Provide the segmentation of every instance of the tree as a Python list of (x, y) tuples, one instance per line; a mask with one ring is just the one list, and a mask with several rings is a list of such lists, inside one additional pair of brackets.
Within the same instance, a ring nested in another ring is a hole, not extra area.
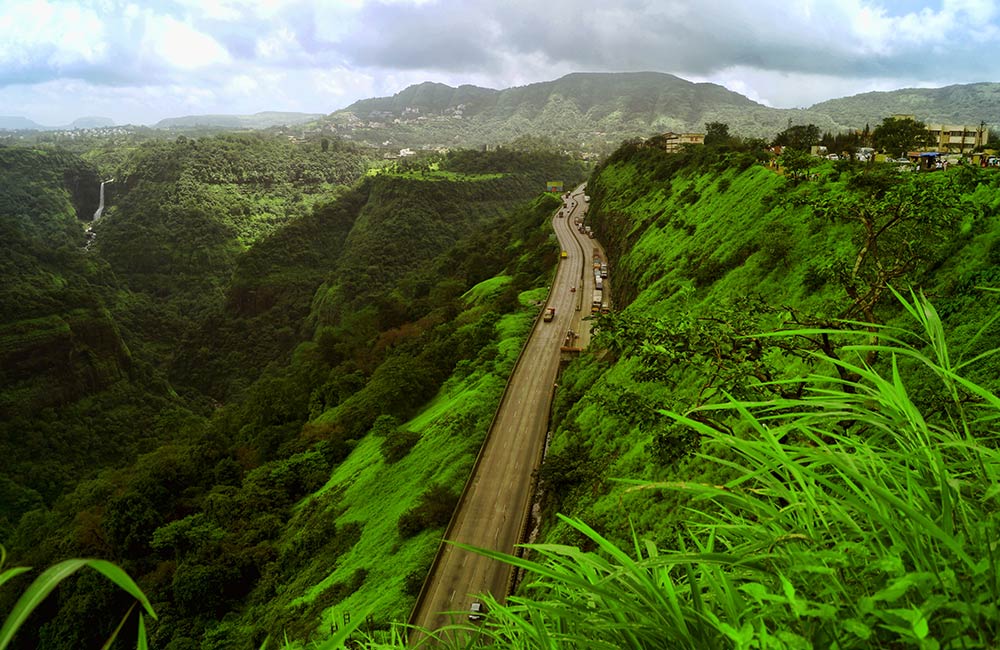
[(716, 146), (728, 144), (731, 139), (728, 124), (720, 122), (710, 122), (705, 124), (706, 132), (704, 143), (707, 146)]
[(927, 146), (933, 143), (933, 138), (923, 122), (908, 118), (890, 118), (884, 119), (874, 130), (872, 135), (875, 146), (889, 154), (897, 157), (905, 155), (908, 151)]
[(805, 177), (808, 173), (812, 156), (803, 150), (792, 147), (787, 147), (778, 161), (780, 166), (784, 169), (785, 173), (794, 179), (799, 179)]
[(799, 125), (790, 126), (776, 136), (773, 142), (774, 146), (781, 146), (802, 151), (809, 151), (812, 146), (817, 144), (820, 140), (820, 134), (819, 127), (813, 124)]

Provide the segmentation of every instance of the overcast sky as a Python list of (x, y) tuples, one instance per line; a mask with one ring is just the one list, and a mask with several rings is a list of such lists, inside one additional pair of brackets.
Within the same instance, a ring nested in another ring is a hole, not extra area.
[(661, 71), (695, 81), (713, 81), (773, 107), (793, 107), (866, 91), (1000, 80), (1000, 0), (478, 0), (158, 0), (150, 3), (113, 0), (0, 0), (0, 115), (24, 116), (46, 125), (61, 125), (83, 116), (106, 116), (120, 123), (149, 124), (165, 117), (207, 113), (253, 113), (264, 109), (329, 113), (364, 97), (391, 95), (411, 84), (427, 81), (501, 88), (554, 79), (574, 71)]

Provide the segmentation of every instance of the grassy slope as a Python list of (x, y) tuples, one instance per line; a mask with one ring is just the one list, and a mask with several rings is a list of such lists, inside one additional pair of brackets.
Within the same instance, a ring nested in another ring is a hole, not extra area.
[[(622, 162), (606, 166), (587, 188), (595, 196), (596, 222), (603, 235), (617, 243), (619, 257), (612, 257), (612, 285), (617, 293), (634, 292), (623, 315), (653, 319), (665, 328), (723, 315), (732, 303), (758, 295), (777, 312), (757, 314), (752, 331), (767, 331), (788, 322), (787, 306), (818, 318), (836, 317), (847, 303), (845, 292), (834, 282), (815, 281), (838, 257), (853, 256), (850, 223), (821, 223), (799, 199), (818, 192), (833, 196), (847, 193), (846, 178), (830, 167), (823, 168), (817, 181), (795, 185), (765, 167), (680, 172), (665, 180), (651, 167)], [(673, 367), (666, 381), (640, 381), (641, 361), (627, 354), (612, 365), (584, 357), (565, 372), (555, 415), (559, 424), (547, 459), (566, 476), (560, 508), (613, 536), (627, 540), (630, 523), (668, 546), (683, 518), (683, 501), (676, 493), (627, 493), (614, 479), (669, 479), (714, 482), (720, 477), (704, 474), (707, 467), (690, 458), (673, 463), (658, 462), (652, 448), (656, 437), (666, 431), (663, 419), (651, 414), (655, 407), (684, 411), (697, 404), (720, 398), (705, 388), (704, 359), (694, 358)], [(966, 195), (969, 214), (980, 214), (982, 218), (967, 218), (954, 234), (952, 252), (919, 282), (936, 298), (957, 333), (970, 335), (980, 322), (974, 285), (994, 280), (990, 258), (997, 236), (996, 177), (990, 186), (982, 186)], [(566, 525), (554, 524), (547, 539), (581, 541)], [(787, 376), (803, 370), (802, 362), (783, 356), (778, 362)], [(926, 181), (944, 183), (940, 175)], [(882, 314), (891, 323), (893, 312)]]
[[(323, 487), (294, 507), (302, 518), (293, 518), (276, 544), (279, 551), (294, 547), (315, 523), (315, 516), (332, 519), (340, 532), (357, 526), (361, 533), (344, 547), (337, 543), (314, 555), (297, 573), (295, 581), (281, 586), (281, 595), (267, 604), (268, 615), (287, 622), (282, 627), (293, 637), (322, 638), (333, 625), (342, 623), (345, 612), (353, 618), (370, 614), (379, 626), (405, 621), (415, 600), (412, 577), (422, 577), (433, 558), (443, 530), (433, 527), (405, 540), (398, 530), (399, 517), (416, 506), (428, 485), (444, 485), (455, 493), (460, 492), (482, 443), (509, 374), (538, 310), (534, 305), (544, 288), (521, 293), (521, 311), (503, 316), (497, 324), (495, 342), (476, 359), (460, 365), (431, 402), (399, 428), (419, 434), (419, 440), (404, 458), (390, 465), (384, 460), (380, 438), (370, 432), (357, 442), (348, 456), (333, 472)], [(468, 309), (457, 318), (477, 320), (480, 299), (510, 281), (501, 275), (473, 287), (466, 295)], [(217, 639), (254, 628), (261, 610), (251, 608), (242, 618), (225, 621), (214, 633)]]

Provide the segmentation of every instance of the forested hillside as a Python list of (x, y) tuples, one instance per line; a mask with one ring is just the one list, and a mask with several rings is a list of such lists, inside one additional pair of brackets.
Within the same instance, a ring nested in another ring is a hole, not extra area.
[[(997, 252), (1000, 248), (1000, 175), (967, 166), (936, 174), (900, 174), (877, 165), (816, 163), (805, 181), (757, 163), (765, 154), (712, 147), (675, 156), (642, 145), (626, 145), (599, 167), (588, 184), (590, 220), (609, 250), (616, 313), (600, 317), (593, 349), (564, 370), (556, 400), (551, 448), (540, 471), (547, 515), (542, 542), (571, 544), (569, 550), (546, 546), (535, 556), (548, 562), (523, 612), (499, 612), (500, 629), (518, 636), (516, 647), (534, 647), (511, 620), (546, 610), (555, 629), (592, 643), (645, 639), (637, 647), (742, 647), (768, 638), (784, 647), (890, 647), (908, 640), (931, 647), (989, 647), (998, 625), (996, 617), (985, 613), (995, 572), (973, 568), (968, 562), (986, 561), (996, 529), (995, 502), (981, 500), (995, 479), (995, 399), (988, 392), (1000, 389), (992, 350), (998, 337)], [(963, 487), (937, 493), (944, 475), (965, 477)], [(588, 601), (597, 602), (598, 621), (576, 614)], [(587, 526), (554, 517), (557, 512), (579, 518)], [(595, 553), (581, 558), (572, 547)]]
[(321, 121), (356, 139), (378, 144), (388, 139), (399, 146), (442, 145), (478, 146), (506, 142), (522, 136), (547, 137), (568, 149), (610, 153), (625, 139), (667, 132), (702, 131), (706, 122), (727, 122), (734, 134), (770, 138), (788, 125), (788, 121), (816, 124), (823, 131), (837, 132), (855, 126), (849, 123), (838, 123), (819, 111), (769, 108), (716, 84), (691, 82), (669, 74), (640, 71), (636, 73), (573, 73), (556, 80), (496, 91), (472, 86), (450, 87), (442, 84), (426, 83), (412, 86), (391, 97), (361, 100)]
[[(374, 626), (405, 619), (489, 422), (559, 250), (544, 224), (558, 202), (553, 196), (534, 200), (547, 179), (582, 180), (582, 168), (558, 155), (503, 150), (487, 153), (457, 152), (430, 165), (380, 173), (354, 183), (364, 166), (357, 151), (341, 145), (311, 149), (256, 135), (142, 143), (116, 168), (116, 191), (88, 250), (79, 223), (67, 220), (68, 195), (59, 176), (38, 179), (36, 185), (60, 199), (55, 210), (29, 212), (40, 228), (63, 228), (70, 247), (46, 269), (50, 254), (40, 239), (17, 251), (40, 269), (25, 280), (62, 273), (70, 262), (105, 272), (89, 281), (124, 353), (122, 378), (81, 398), (4, 423), (3, 491), (2, 541), (15, 563), (40, 566), (73, 556), (110, 558), (136, 577), (161, 615), (151, 632), (154, 647), (259, 647), (264, 638), (321, 636), (347, 612), (360, 617), (371, 606)], [(115, 623), (101, 614), (122, 602), (112, 587), (83, 574), (65, 583), (15, 641), (18, 648), (98, 647)], [(5, 384), (4, 404), (24, 404)], [(0, 592), (0, 612), (7, 609), (15, 592)], [(84, 358), (104, 358), (93, 344)], [(48, 378), (26, 371), (42, 387)], [(18, 332), (35, 335), (26, 320)]]
[(1000, 127), (1000, 83), (976, 83), (946, 86), (941, 88), (914, 88), (866, 93), (830, 100), (813, 105), (809, 110), (825, 113), (840, 124), (851, 124), (858, 128), (865, 124), (875, 125), (885, 117), (894, 114), (909, 114), (928, 124), (962, 124), (977, 127), (982, 121), (994, 129)]
[[(673, 157), (651, 147), (626, 145), (605, 163), (587, 185), (592, 197), (591, 218), (611, 256), (614, 298), (621, 309), (597, 323), (612, 365), (591, 356), (572, 366), (564, 377), (559, 426), (546, 471), (563, 489), (552, 490), (555, 509), (576, 514), (605, 530), (627, 531), (627, 517), (638, 518), (644, 528), (664, 534), (676, 524), (664, 509), (646, 510), (639, 494), (627, 508), (591, 488), (614, 477), (652, 479), (681, 477), (698, 442), (657, 414), (657, 408), (680, 412), (733, 397), (769, 400), (786, 389), (766, 383), (791, 378), (820, 362), (813, 355), (836, 354), (837, 344), (805, 336), (791, 345), (752, 336), (775, 328), (845, 328), (845, 321), (895, 324), (904, 314), (887, 287), (923, 289), (934, 301), (948, 328), (961, 340), (966, 331), (974, 332), (993, 311), (993, 297), (976, 287), (995, 285), (998, 224), (997, 176), (966, 166), (946, 175), (901, 174), (876, 166), (824, 163), (815, 168), (816, 180), (797, 181), (754, 162), (753, 152), (722, 154), (714, 149)], [(977, 377), (991, 386), (996, 382), (988, 371)]]

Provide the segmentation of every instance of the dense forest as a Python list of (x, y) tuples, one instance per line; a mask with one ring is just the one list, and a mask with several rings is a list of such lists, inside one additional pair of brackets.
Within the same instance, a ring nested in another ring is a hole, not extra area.
[[(111, 559), (139, 581), (160, 617), (149, 633), (154, 648), (257, 647), (265, 637), (310, 638), (343, 614), (375, 600), (382, 603), (369, 615), (376, 626), (405, 619), (529, 325), (559, 249), (544, 224), (558, 200), (538, 194), (547, 179), (583, 180), (582, 168), (561, 155), (507, 150), (455, 153), (365, 176), (370, 164), (361, 151), (338, 142), (303, 144), (256, 134), (145, 142), (108, 160), (42, 148), (3, 148), (3, 185), (21, 188), (3, 206), (5, 276), (2, 395), (0, 535), (13, 563), (42, 566), (70, 556)], [(83, 573), (60, 588), (16, 639), (17, 647), (62, 648), (99, 646), (115, 625), (100, 613), (124, 601), (111, 584)], [(82, 224), (93, 214), (100, 177), (114, 175), (108, 206), (88, 241)], [(77, 175), (93, 190), (78, 198)], [(0, 610), (9, 609), (15, 593), (5, 592)]]
[[(637, 648), (992, 647), (998, 635), (997, 376), (1000, 174), (960, 164), (945, 172), (909, 173), (881, 163), (770, 156), (760, 142), (728, 137), (682, 153), (668, 154), (651, 142), (628, 141), (598, 166), (587, 181), (591, 224), (608, 251), (614, 312), (596, 317), (593, 346), (563, 368), (554, 402), (549, 450), (538, 472), (544, 526), (524, 558), (504, 558), (527, 571), (506, 605), (486, 596), (486, 621), (468, 624), (472, 646)], [(13, 470), (4, 469), (3, 537), (15, 563), (44, 566), (66, 557), (110, 558), (135, 577), (159, 616), (149, 627), (150, 646), (174, 650), (310, 643), (357, 626), (364, 647), (400, 647), (385, 631), (408, 614), (559, 254), (547, 221), (560, 202), (536, 191), (545, 179), (581, 180), (583, 169), (560, 156), (536, 151), (459, 152), (361, 177), (303, 185), (303, 176), (287, 170), (246, 180), (219, 161), (242, 150), (228, 137), (151, 145), (122, 161), (120, 187), (90, 249), (69, 225), (74, 204), (64, 179), (74, 157), (52, 158), (49, 207), (30, 213), (69, 240), (64, 257), (42, 257), (42, 236), (22, 225), (11, 240), (26, 260), (22, 292), (49, 297), (8, 324), (4, 355), (35, 344), (34, 332), (69, 332), (78, 366), (116, 369), (100, 384), (81, 384), (67, 398), (44, 394), (0, 438)], [(22, 648), (100, 645), (134, 598), (95, 572), (66, 581), (15, 640)], [(119, 342), (103, 348), (74, 332), (84, 298)], [(69, 299), (51, 275), (85, 279), (90, 293)], [(30, 367), (21, 378), (5, 374), (3, 391), (32, 389)], [(359, 154), (339, 143), (325, 152), (342, 160)], [(271, 142), (250, 142), (266, 169)], [(9, 161), (43, 154), (5, 151)], [(1, 612), (14, 595), (0, 591)], [(23, 452), (22, 429), (35, 446)]]

